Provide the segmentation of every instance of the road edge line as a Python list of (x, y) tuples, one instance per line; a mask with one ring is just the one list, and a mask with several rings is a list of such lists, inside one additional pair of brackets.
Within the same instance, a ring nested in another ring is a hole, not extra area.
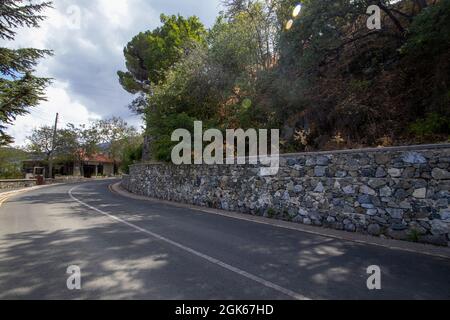
[(72, 200), (90, 209), (128, 226), (136, 230), (146, 234), (161, 241), (169, 244), (218, 266), (265, 286), (266, 287), (288, 296), (296, 300), (302, 300), (306, 301), (311, 299), (294, 291), (287, 289), (253, 274), (219, 260), (175, 241), (143, 228), (106, 212), (90, 205), (80, 200), (73, 195), (73, 192), (81, 185), (79, 185), (70, 189), (68, 193)]

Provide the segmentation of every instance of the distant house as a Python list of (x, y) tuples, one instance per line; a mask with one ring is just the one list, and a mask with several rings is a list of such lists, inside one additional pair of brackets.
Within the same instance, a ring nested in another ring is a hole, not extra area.
[[(102, 154), (95, 154), (97, 155), (87, 156), (81, 161), (75, 161), (71, 160), (67, 161), (55, 160), (53, 167), (53, 174), (56, 176), (83, 176), (87, 178), (98, 176), (112, 176), (115, 174), (114, 169), (114, 161)], [(44, 168), (47, 176), (49, 176), (48, 172), (49, 168), (48, 162), (46, 159), (45, 155), (33, 155), (22, 162), (24, 175), (29, 175), (33, 174), (35, 168)]]
[(80, 165), (74, 167), (74, 175), (83, 175), (88, 178), (95, 176), (111, 176), (115, 174), (114, 161), (106, 156), (102, 154), (99, 154), (88, 157), (85, 157), (81, 167)]

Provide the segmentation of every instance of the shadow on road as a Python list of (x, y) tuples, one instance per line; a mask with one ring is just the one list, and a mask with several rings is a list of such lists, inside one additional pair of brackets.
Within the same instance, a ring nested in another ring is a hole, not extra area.
[[(11, 298), (57, 299), (61, 298), (82, 299), (284, 299), (288, 297), (209, 263), (127, 226), (108, 219), (95, 212), (72, 201), (65, 192), (53, 189), (37, 195), (26, 195), (12, 201), (11, 205), (18, 204), (39, 208), (43, 206), (52, 208), (47, 214), (54, 217), (63, 215), (83, 220), (86, 226), (75, 229), (65, 227), (53, 232), (35, 231), (3, 235), (0, 239), (0, 299)], [(442, 299), (449, 298), (450, 264), (447, 260), (337, 240), (298, 232), (165, 205), (121, 198), (108, 192), (104, 184), (88, 184), (76, 191), (76, 196), (88, 204), (246, 271), (312, 298), (362, 299), (383, 298)], [(366, 289), (367, 267), (375, 264), (382, 268), (383, 290), (376, 292)], [(66, 268), (71, 265), (79, 265), (82, 271), (82, 291), (70, 292), (66, 286)], [(31, 214), (41, 214), (35, 210)]]

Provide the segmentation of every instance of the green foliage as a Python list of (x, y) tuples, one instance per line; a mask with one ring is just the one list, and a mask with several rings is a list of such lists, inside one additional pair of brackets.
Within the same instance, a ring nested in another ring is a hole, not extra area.
[[(450, 4), (450, 0), (442, 0), (427, 8), (413, 20), (408, 35), (405, 45), (401, 48), (402, 58), (405, 64), (404, 75), (411, 84), (409, 90), (411, 110), (412, 119), (423, 118), (425, 114), (429, 114), (426, 119), (418, 121), (423, 122), (421, 130), (420, 123), (413, 127), (421, 134), (428, 134), (440, 132), (446, 133), (443, 128), (450, 115)], [(430, 122), (434, 116), (437, 122), (434, 126)], [(440, 115), (439, 120), (436, 114)]]
[(189, 116), (185, 113), (171, 113), (167, 114), (152, 114), (147, 120), (148, 133), (153, 137), (154, 141), (152, 145), (152, 152), (156, 160), (165, 161), (170, 161), (171, 157), (171, 149), (179, 142), (172, 142), (171, 137), (174, 130), (182, 128), (188, 130), (193, 134), (193, 126), (196, 119)]
[[(16, 117), (28, 113), (28, 108), (36, 106), (45, 99), (44, 92), (45, 87), (49, 84), (50, 80), (33, 76), (34, 69), (39, 59), (52, 54), (50, 50), (41, 50), (30, 48), (25, 48), (14, 50), (0, 47), (0, 146), (9, 144), (13, 142), (12, 138), (5, 133), (6, 125), (12, 124)], [(13, 41), (16, 35), (15, 28), (22, 27), (37, 27), (44, 18), (40, 13), (46, 8), (50, 7), (51, 2), (45, 2), (38, 4), (24, 4), (19, 0), (5, 0), (0, 3), (0, 39)]]
[[(58, 152), (59, 146), (63, 143), (61, 139), (64, 136), (60, 135), (55, 139), (56, 142), (54, 146), (53, 139), (54, 129), (49, 126), (42, 126), (42, 127), (34, 129), (31, 135), (26, 139), (29, 141), (28, 150), (33, 153), (40, 154), (45, 154), (47, 161), (53, 151)], [(66, 141), (63, 142), (66, 143)]]
[(72, 124), (68, 124), (66, 128), (58, 129), (54, 141), (53, 139), (54, 129), (48, 126), (44, 126), (34, 129), (31, 136), (27, 137), (28, 143), (27, 149), (32, 153), (39, 155), (44, 155), (47, 162), (52, 157), (59, 161), (82, 161), (86, 156), (88, 157), (99, 151), (98, 145), (100, 141), (98, 134), (96, 130), (83, 125), (77, 127)]
[(272, 218), (276, 216), (276, 210), (273, 208), (268, 208), (267, 212), (267, 216), (270, 218)]
[[(292, 28), (288, 31), (283, 27), (292, 16), (292, 10), (299, 1), (293, 0), (223, 0), (225, 8), (207, 34), (204, 29), (195, 36), (188, 32), (186, 38), (180, 35), (178, 26), (189, 20), (179, 17), (166, 18), (161, 28), (137, 35), (125, 49), (128, 72), (120, 74), (122, 86), (130, 92), (142, 94), (133, 103), (133, 109), (144, 111), (148, 134), (151, 138), (154, 157), (159, 160), (170, 160), (171, 148), (177, 143), (170, 140), (173, 130), (181, 128), (192, 130), (194, 120), (202, 120), (206, 128), (281, 128), (283, 150), (291, 152), (324, 148), (370, 146), (378, 145), (380, 141), (403, 141), (410, 138), (411, 131), (417, 136), (448, 133), (448, 123), (450, 99), (450, 44), (449, 40), (450, 0), (437, 1), (433, 4), (420, 0), (376, 1), (383, 13), (382, 30), (369, 30), (366, 25), (368, 6), (375, 2), (371, 0), (302, 0), (302, 12), (294, 21)], [(297, 132), (303, 132), (305, 136), (300, 141)], [(168, 34), (161, 30), (172, 30)]]
[(420, 233), (418, 231), (413, 229), (408, 232), (408, 240), (412, 242), (417, 242), (415, 243), (419, 242), (421, 234), (420, 236)]
[(19, 179), (23, 178), (22, 167), (22, 161), (26, 159), (27, 155), (25, 151), (19, 149), (3, 147), (0, 147), (0, 179)]
[[(125, 90), (131, 93), (135, 94), (140, 92), (145, 93), (149, 93), (149, 85), (152, 83), (156, 84), (164, 80), (166, 71), (176, 63), (193, 46), (197, 44), (206, 45), (206, 30), (198, 18), (194, 16), (186, 19), (181, 16), (171, 16), (161, 15), (162, 26), (152, 31), (148, 31), (140, 33), (129, 42), (124, 50), (127, 72), (119, 71), (118, 74), (120, 83)], [(142, 99), (141, 103), (134, 101), (131, 106), (134, 111), (142, 112)]]
[(444, 52), (448, 52), (450, 45), (450, 0), (441, 0), (436, 4), (429, 7), (416, 17), (409, 28), (408, 40), (402, 48), (402, 53), (406, 55), (418, 57), (425, 56), (425, 59), (433, 59), (435, 58)]
[[(337, 133), (342, 134), (347, 142), (354, 141), (361, 145), (375, 145), (379, 139), (386, 135), (400, 138), (408, 135), (408, 124), (427, 113), (434, 112), (445, 115), (450, 101), (446, 99), (449, 80), (449, 63), (448, 0), (426, 7), (416, 1), (405, 0), (395, 4), (385, 1), (376, 2), (382, 9), (383, 18), (382, 30), (371, 31), (365, 26), (367, 17), (365, 12), (371, 1), (320, 0), (304, 0), (302, 12), (289, 31), (282, 32), (280, 46), (280, 60), (269, 81), (262, 83), (262, 90), (271, 93), (265, 104), (274, 107), (278, 121), (289, 128), (310, 129), (311, 148), (324, 148)], [(294, 137), (289, 133), (285, 146), (295, 145)]]
[(16, 117), (28, 113), (28, 108), (39, 104), (40, 102), (45, 100), (44, 94), (44, 90), (48, 83), (47, 79), (38, 78), (33, 76), (29, 73), (28, 73), (20, 79), (11, 80), (0, 78), (0, 145), (5, 145), (13, 142), (12, 137), (9, 137), (4, 131), (6, 128), (4, 124), (12, 124)]
[(232, 75), (238, 76), (249, 70), (249, 68), (254, 67), (258, 64), (261, 64), (261, 59), (258, 55), (259, 48), (257, 38), (255, 33), (251, 27), (251, 21), (248, 14), (240, 13), (234, 19), (232, 23), (226, 21), (223, 16), (218, 18), (215, 24), (210, 31), (208, 36), (209, 50), (208, 54), (213, 62), (221, 66), (226, 71)]
[(440, 134), (450, 135), (450, 116), (447, 116), (435, 113), (430, 113), (424, 119), (419, 119), (413, 123), (410, 127), (410, 131), (417, 136), (422, 137), (427, 137)]
[(254, 17), (261, 15), (261, 6), (251, 7), (251, 12), (243, 11), (234, 13), (233, 18), (219, 17), (209, 33), (207, 39), (208, 47), (198, 44), (191, 47), (190, 51), (181, 59), (170, 67), (164, 74), (164, 79), (151, 85), (146, 116), (148, 132), (153, 137), (153, 154), (157, 160), (170, 160), (170, 148), (175, 145), (171, 140), (171, 134), (175, 129), (182, 128), (190, 130), (195, 120), (202, 120), (206, 129), (213, 126), (223, 129), (233, 127), (253, 127), (255, 123), (257, 108), (252, 102), (252, 96), (255, 86), (256, 74), (266, 66), (262, 58), (255, 23), (260, 21)]
[(111, 160), (120, 162), (123, 159), (121, 158), (125, 148), (129, 144), (131, 139), (138, 137), (138, 135), (135, 128), (127, 124), (123, 119), (116, 117), (97, 121), (92, 124), (91, 129), (91, 134), (96, 136), (97, 141), (105, 146), (105, 151)]
[(53, 142), (53, 128), (46, 126), (41, 127), (33, 130), (32, 135), (28, 138), (28, 150), (32, 153), (45, 156), (46, 160), (49, 160), (51, 155), (56, 161), (63, 162), (69, 162), (73, 161), (81, 163), (88, 157), (99, 153), (105, 154), (116, 163), (123, 163), (122, 168), (127, 168), (134, 161), (141, 160), (142, 156), (142, 148), (143, 140), (134, 127), (128, 125), (122, 118), (113, 117), (109, 119), (96, 121), (87, 125), (76, 126), (72, 124), (68, 124), (65, 128), (58, 128), (54, 143)]
[[(281, 45), (280, 50), (281, 56), (280, 65), (288, 64), (294, 67), (302, 69), (304, 76), (316, 76), (320, 70), (319, 66), (323, 63), (326, 58), (336, 53), (344, 43), (350, 40), (342, 35), (345, 29), (355, 24), (361, 16), (364, 16), (368, 6), (367, 1), (325, 0), (307, 0), (302, 2), (302, 11), (300, 17), (294, 21), (294, 24), (291, 30), (283, 32), (281, 36)], [(355, 35), (367, 33), (367, 28), (360, 28)]]
[(121, 158), (122, 156), (121, 168), (120, 166), (121, 171), (127, 174), (130, 172), (130, 166), (142, 160), (143, 150), (143, 142), (142, 137), (141, 137), (134, 139), (130, 139), (124, 149)]

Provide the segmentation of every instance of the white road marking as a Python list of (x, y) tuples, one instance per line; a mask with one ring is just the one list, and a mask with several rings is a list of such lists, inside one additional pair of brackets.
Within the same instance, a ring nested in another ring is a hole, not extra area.
[(285, 288), (238, 268), (207, 255), (174, 241), (138, 226), (90, 205), (80, 200), (73, 195), (73, 191), (81, 186), (76, 186), (69, 190), (69, 195), (73, 200), (86, 207), (110, 218), (116, 221), (124, 224), (141, 232), (185, 251), (232, 272), (277, 291), (297, 300), (311, 300), (310, 298)]

